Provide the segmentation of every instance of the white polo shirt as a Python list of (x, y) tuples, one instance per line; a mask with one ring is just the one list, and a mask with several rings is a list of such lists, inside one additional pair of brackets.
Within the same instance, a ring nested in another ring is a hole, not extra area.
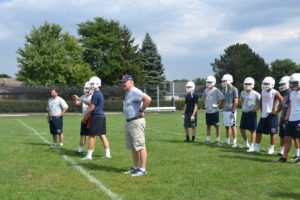
[(62, 97), (57, 96), (56, 98), (51, 98), (48, 100), (48, 104), (47, 109), (50, 113), (50, 116), (55, 116), (61, 113), (63, 109), (68, 108), (68, 106), (64, 99), (60, 98)]

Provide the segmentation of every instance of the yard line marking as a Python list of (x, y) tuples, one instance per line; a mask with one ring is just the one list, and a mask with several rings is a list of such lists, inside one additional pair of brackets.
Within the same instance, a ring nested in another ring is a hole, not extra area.
[[(100, 189), (112, 199), (115, 200), (121, 200), (121, 198), (115, 193), (114, 193), (93, 176), (79, 165), (71, 158), (68, 156), (64, 154), (62, 154), (62, 157), (72, 165), (75, 169), (92, 183), (96, 184), (96, 186)], [(38, 132), (33, 128), (24, 123), (23, 121), (18, 119), (17, 121), (27, 128), (31, 130), (33, 133), (35, 135), (45, 142), (46, 143), (50, 145), (51, 143), (50, 141), (45, 138)], [(56, 148), (55, 150), (60, 153), (62, 152), (61, 150)]]

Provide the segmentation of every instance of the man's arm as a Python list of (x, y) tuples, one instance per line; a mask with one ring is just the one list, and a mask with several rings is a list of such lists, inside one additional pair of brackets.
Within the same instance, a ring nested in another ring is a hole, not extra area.
[(146, 109), (150, 104), (152, 100), (150, 96), (146, 95), (144, 95), (142, 99), (143, 104), (141, 108), (140, 109), (139, 116), (144, 116), (144, 112)]
[(55, 117), (59, 117), (63, 116), (63, 115), (68, 109), (68, 107), (65, 107), (60, 114), (59, 114)]
[(284, 120), (288, 120), (290, 116), (291, 110), (291, 103), (290, 101), (286, 115)]
[(232, 108), (232, 112), (236, 112), (238, 104), (238, 97), (235, 97), (234, 99), (234, 103)]
[(92, 103), (89, 107), (89, 109), (86, 113), (82, 120), (83, 123), (86, 123), (87, 119), (90, 117), (91, 113), (95, 108), (95, 105), (93, 104)]
[[(275, 98), (271, 114), (275, 114), (279, 113), (282, 109), (283, 105), (283, 98), (278, 91), (275, 95)], [(278, 110), (277, 110), (275, 102), (277, 100), (279, 101)]]

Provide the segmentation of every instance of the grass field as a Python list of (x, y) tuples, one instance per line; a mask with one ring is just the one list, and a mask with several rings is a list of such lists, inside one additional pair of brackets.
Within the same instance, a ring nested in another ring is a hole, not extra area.
[[(107, 115), (107, 125), (108, 135), (111, 145), (112, 159), (102, 159), (104, 151), (100, 141), (96, 144), (93, 161), (82, 161), (80, 156), (73, 154), (78, 148), (80, 115), (65, 116), (64, 121), (65, 145), (58, 150), (49, 146), (47, 141), (51, 141), (45, 116), (13, 117), (0, 117), (0, 199), (29, 199), (70, 199), (74, 200), (105, 199), (113, 199), (95, 183), (89, 182), (93, 178), (82, 175), (78, 167), (86, 172), (116, 195), (115, 198), (142, 200), (147, 199), (160, 200), (179, 199), (300, 199), (300, 168), (291, 162), (284, 164), (271, 163), (279, 158), (266, 154), (269, 142), (269, 136), (263, 136), (262, 151), (259, 153), (248, 153), (243, 149), (235, 149), (225, 146), (203, 145), (206, 130), (203, 111), (198, 114), (198, 136), (195, 143), (184, 143), (184, 135), (180, 113), (158, 114), (147, 114), (146, 118), (147, 122), (146, 137), (149, 154), (148, 167), (148, 174), (141, 177), (133, 177), (120, 173), (132, 166), (131, 152), (125, 149), (123, 130), (124, 119), (122, 115), (116, 114)], [(223, 143), (225, 136), (223, 126), (221, 138)], [(294, 146), (289, 155), (294, 156)], [(242, 143), (240, 132), (238, 142)], [(214, 140), (214, 130), (211, 138)], [(275, 149), (278, 150), (278, 143)]]

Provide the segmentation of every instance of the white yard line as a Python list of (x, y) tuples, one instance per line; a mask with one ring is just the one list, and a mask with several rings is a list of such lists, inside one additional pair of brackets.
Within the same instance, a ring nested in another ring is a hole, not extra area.
[[(75, 169), (92, 183), (96, 184), (96, 186), (100, 189), (112, 199), (115, 200), (121, 200), (121, 198), (115, 193), (114, 193), (108, 188), (88, 172), (85, 170), (79, 165), (71, 158), (68, 156), (64, 154), (61, 156), (72, 165)], [(34, 135), (35, 135), (38, 137), (47, 144), (51, 145), (51, 142), (45, 138), (38, 132), (33, 128), (24, 123), (22, 120), (18, 120), (21, 124), (32, 131)], [(58, 151), (57, 152), (61, 153), (61, 150), (57, 148), (54, 148)]]

